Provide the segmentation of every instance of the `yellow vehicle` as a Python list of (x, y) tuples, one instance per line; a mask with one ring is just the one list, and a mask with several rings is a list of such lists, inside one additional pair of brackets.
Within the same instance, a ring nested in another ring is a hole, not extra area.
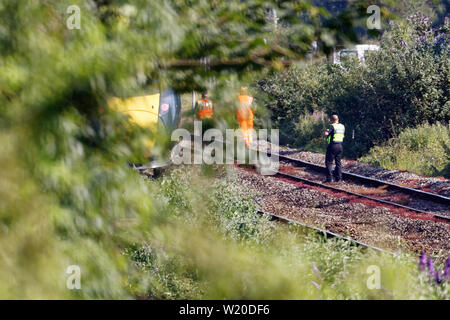
[[(181, 114), (181, 101), (180, 96), (171, 89), (167, 89), (156, 93), (147, 95), (131, 97), (126, 99), (114, 98), (110, 100), (109, 105), (111, 109), (118, 111), (129, 116), (131, 121), (142, 127), (150, 130), (154, 133), (165, 135), (170, 139), (171, 134), (179, 125)], [(168, 161), (160, 160), (154, 160), (149, 156), (150, 164), (143, 166), (136, 166), (134, 167), (141, 170), (150, 169), (166, 166)], [(148, 140), (147, 145), (150, 151), (155, 145), (155, 140)]]

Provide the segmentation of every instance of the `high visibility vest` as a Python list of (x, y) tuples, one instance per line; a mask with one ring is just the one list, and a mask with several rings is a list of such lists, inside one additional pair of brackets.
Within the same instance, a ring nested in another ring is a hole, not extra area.
[(241, 106), (242, 107), (246, 107), (246, 108), (250, 107), (253, 103), (253, 97), (248, 95), (239, 95), (238, 98), (239, 102)]
[(208, 118), (212, 118), (213, 114), (213, 106), (211, 101), (202, 99), (203, 100), (198, 101), (198, 117), (199, 119)]
[(334, 123), (330, 125), (332, 125), (334, 130), (333, 129), (333, 134), (328, 135), (327, 141), (329, 145), (331, 142), (335, 142), (342, 143), (344, 139), (345, 128), (344, 125), (343, 125), (339, 123)]

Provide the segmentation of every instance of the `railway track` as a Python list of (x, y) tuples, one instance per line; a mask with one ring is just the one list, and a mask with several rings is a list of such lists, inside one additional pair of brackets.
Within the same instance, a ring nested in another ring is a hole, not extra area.
[(314, 231), (323, 235), (327, 238), (335, 238), (350, 242), (358, 246), (367, 248), (384, 253), (389, 253), (387, 254), (395, 255), (395, 253), (358, 241), (354, 239), (343, 236), (325, 229), (322, 229), (317, 227), (302, 223), (298, 221), (291, 219), (269, 212), (262, 210), (258, 210), (257, 213), (261, 215), (264, 215), (269, 217), (271, 221), (277, 221), (283, 223), (291, 224)]
[[(389, 189), (394, 191), (398, 191), (422, 199), (427, 200), (446, 205), (450, 208), (450, 198), (445, 196), (434, 193), (421, 190), (399, 185), (389, 182), (344, 171), (343, 170), (342, 175), (343, 179), (355, 181), (359, 182), (376, 187), (385, 186)], [(306, 167), (314, 171), (322, 173), (326, 173), (326, 167), (316, 164), (297, 159), (283, 155), (279, 154), (272, 154), (279, 157), (279, 159), (283, 161), (289, 162), (301, 167)], [(269, 156), (273, 155), (269, 152), (265, 152)]]
[[(349, 180), (357, 181), (377, 187), (382, 186), (386, 186), (394, 190), (413, 195), (420, 198), (444, 204), (450, 207), (450, 198), (439, 194), (399, 185), (389, 182), (353, 173), (342, 171), (342, 177)], [(287, 156), (280, 153), (274, 153), (252, 148), (252, 150), (265, 154), (268, 156), (277, 156), (282, 161), (293, 163), (299, 166), (306, 167), (318, 172), (325, 173), (327, 168), (324, 166), (298, 159)], [(197, 135), (193, 135), (194, 141), (200, 141), (203, 143), (210, 143), (210, 141), (203, 141), (203, 137)], [(217, 139), (215, 141), (226, 145), (230, 143)]]
[[(356, 183), (378, 188), (382, 188), (387, 191), (405, 194), (416, 199), (420, 199), (443, 205), (450, 210), (450, 198), (434, 193), (399, 185), (389, 182), (376, 179), (353, 173), (342, 171), (343, 180), (356, 182)], [(392, 207), (406, 210), (423, 215), (429, 216), (441, 221), (450, 222), (450, 215), (448, 216), (431, 212), (388, 200), (382, 199), (379, 197), (363, 194), (308, 179), (300, 176), (278, 171), (276, 175), (287, 179), (301, 182), (309, 185), (326, 189), (336, 192), (347, 194), (351, 196), (372, 201)], [(265, 153), (268, 157), (275, 156), (281, 161), (293, 164), (297, 167), (303, 167), (319, 173), (326, 173), (326, 167), (294, 158), (285, 155), (266, 152), (259, 150), (259, 152)]]
[[(265, 152), (269, 157), (277, 155), (281, 163), (293, 165), (297, 168), (306, 168), (311, 172), (318, 173), (313, 179), (308, 179), (299, 175), (282, 172), (282, 166), (275, 176), (292, 181), (300, 182), (317, 188), (320, 192), (327, 192), (319, 189), (327, 189), (335, 193), (345, 194), (349, 196), (348, 200), (353, 201), (357, 198), (379, 203), (384, 206), (395, 212), (392, 208), (402, 209), (401, 216), (406, 210), (415, 213), (414, 215), (406, 215), (407, 219), (420, 219), (417, 214), (427, 217), (425, 220), (432, 220), (448, 224), (450, 221), (450, 216), (443, 215), (423, 210), (399, 203), (382, 199), (369, 195), (343, 189), (341, 186), (337, 186), (326, 184), (316, 181), (319, 176), (325, 172), (325, 167), (323, 166), (297, 159), (281, 154), (274, 154), (270, 152)], [(350, 181), (356, 185), (366, 185), (371, 187), (382, 188), (411, 197), (436, 203), (445, 208), (450, 208), (450, 198), (434, 193), (403, 186), (388, 182), (348, 172), (343, 172), (343, 180)], [(257, 213), (264, 215), (268, 215), (271, 220), (275, 220), (280, 222), (294, 224), (320, 233), (328, 237), (333, 237), (352, 242), (356, 245), (391, 254), (395, 253), (334, 233), (328, 230), (317, 228), (289, 218), (262, 210)], [(149, 167), (134, 167), (142, 173)], [(444, 209), (445, 213), (448, 211)]]
[[(348, 181), (353, 181), (374, 187), (384, 187), (390, 190), (400, 192), (414, 197), (418, 199), (426, 200), (444, 205), (450, 208), (450, 198), (439, 194), (421, 190), (373, 178), (353, 173), (342, 171), (342, 178)], [(309, 162), (294, 158), (278, 153), (277, 154), (270, 152), (254, 149), (253, 150), (264, 153), (269, 157), (274, 156), (278, 157), (279, 160), (294, 164), (299, 167), (304, 167), (319, 173), (326, 173), (326, 167), (324, 166)], [(226, 145), (226, 141), (215, 140)], [(203, 137), (193, 136), (201, 141)], [(423, 209), (420, 213), (424, 213)], [(416, 209), (410, 208), (414, 211)]]
[[(412, 212), (417, 213), (428, 216), (431, 216), (436, 219), (445, 221), (450, 223), (450, 216), (440, 215), (442, 214), (437, 214), (427, 211), (419, 209), (409, 206), (371, 196), (351, 191), (341, 188), (336, 187), (331, 185), (318, 182), (295, 175), (279, 171), (276, 174), (276, 176), (282, 177), (287, 179), (301, 182), (309, 185), (331, 190), (335, 192), (348, 194), (348, 195), (372, 201), (392, 207), (404, 209)], [(429, 196), (427, 196), (427, 200), (429, 200)], [(401, 187), (400, 185), (396, 187)]]
[[(450, 222), (450, 215), (448, 216), (431, 212), (403, 204), (390, 200), (383, 199), (380, 197), (369, 195), (347, 190), (344, 188), (334, 186), (302, 177), (297, 174), (293, 175), (279, 170), (276, 174), (276, 176), (303, 183), (312, 186), (330, 190), (339, 193), (344, 193), (350, 196), (375, 202), (391, 207), (397, 208), (428, 216), (441, 221)], [(407, 195), (417, 199), (425, 200), (430, 202), (439, 204), (450, 209), (450, 198), (434, 193), (399, 185), (389, 182), (348, 172), (343, 171), (342, 176), (344, 181), (351, 181), (357, 184), (378, 188), (382, 188), (388, 191)], [(275, 156), (282, 162), (292, 164), (296, 167), (301, 167), (309, 169), (314, 172), (323, 174), (326, 170), (325, 166), (320, 165), (308, 162), (280, 154), (258, 150), (260, 152), (264, 153), (269, 157)], [(142, 173), (147, 167), (134, 168), (139, 169)], [(202, 141), (201, 137), (195, 136), (198, 140)], [(222, 143), (226, 144), (228, 142), (218, 141)]]
[[(450, 209), (450, 198), (442, 195), (396, 184), (357, 174), (344, 171), (342, 173), (343, 180), (347, 182), (352, 182), (358, 185), (370, 186), (372, 188), (382, 188), (388, 192), (394, 193), (397, 196), (401, 194), (418, 199), (438, 204), (442, 207)], [(287, 179), (301, 182), (305, 184), (330, 190), (335, 192), (348, 194), (350, 196), (375, 202), (391, 207), (398, 208), (430, 217), (441, 221), (450, 222), (450, 213), (448, 216), (424, 210), (390, 200), (382, 199), (382, 197), (371, 195), (363, 194), (319, 182), (312, 179), (308, 179), (297, 174), (293, 175), (279, 170), (276, 175)], [(260, 150), (256, 150), (265, 154), (269, 157), (275, 156), (282, 162), (293, 164), (296, 167), (302, 167), (321, 174), (326, 173), (326, 167), (324, 166), (294, 158), (278, 153), (274, 153)], [(202, 137), (193, 135), (197, 141), (203, 141)], [(227, 145), (227, 141), (217, 141)]]

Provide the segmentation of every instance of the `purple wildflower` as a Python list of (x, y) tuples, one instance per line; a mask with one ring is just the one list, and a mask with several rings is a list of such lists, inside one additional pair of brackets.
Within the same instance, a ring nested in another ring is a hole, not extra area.
[(439, 284), (440, 283), (442, 282), (442, 277), (441, 272), (438, 271), (437, 273), (436, 271), (435, 282)]
[(423, 252), (422, 252), (419, 259), (419, 270), (424, 271), (426, 266), (427, 260), (427, 255)]
[(317, 290), (320, 290), (320, 285), (314, 281), (311, 281), (311, 283), (315, 286)]
[(318, 114), (317, 114), (315, 110), (313, 113), (314, 120), (315, 118), (316, 122), (319, 118)]
[(431, 257), (429, 257), (427, 261), (428, 272), (429, 272), (430, 277), (434, 278), (436, 273), (433, 262)]
[(403, 46), (407, 46), (407, 43), (405, 41), (401, 41), (401, 45)]
[(264, 197), (260, 197), (256, 199), (255, 198), (254, 202), (257, 203)]
[(314, 262), (312, 264), (313, 269), (316, 274), (316, 275), (320, 275), (320, 272), (318, 268)]
[(444, 268), (444, 275), (443, 273), (444, 279), (450, 279), (450, 255), (446, 261)]

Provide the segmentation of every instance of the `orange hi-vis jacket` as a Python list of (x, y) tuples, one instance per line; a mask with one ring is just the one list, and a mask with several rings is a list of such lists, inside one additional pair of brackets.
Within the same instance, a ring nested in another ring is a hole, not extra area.
[(204, 99), (200, 99), (202, 100), (198, 101), (198, 119), (211, 119), (213, 115), (213, 105), (211, 101)]
[(236, 111), (236, 115), (238, 120), (240, 123), (244, 121), (251, 121), (251, 125), (252, 124), (253, 118), (253, 112), (251, 108), (251, 107), (253, 103), (253, 97), (248, 95), (239, 95), (238, 97), (239, 103), (240, 105)]
[(248, 95), (239, 95), (238, 98), (239, 102), (241, 106), (241, 107), (245, 107), (250, 108), (253, 103), (253, 97)]

